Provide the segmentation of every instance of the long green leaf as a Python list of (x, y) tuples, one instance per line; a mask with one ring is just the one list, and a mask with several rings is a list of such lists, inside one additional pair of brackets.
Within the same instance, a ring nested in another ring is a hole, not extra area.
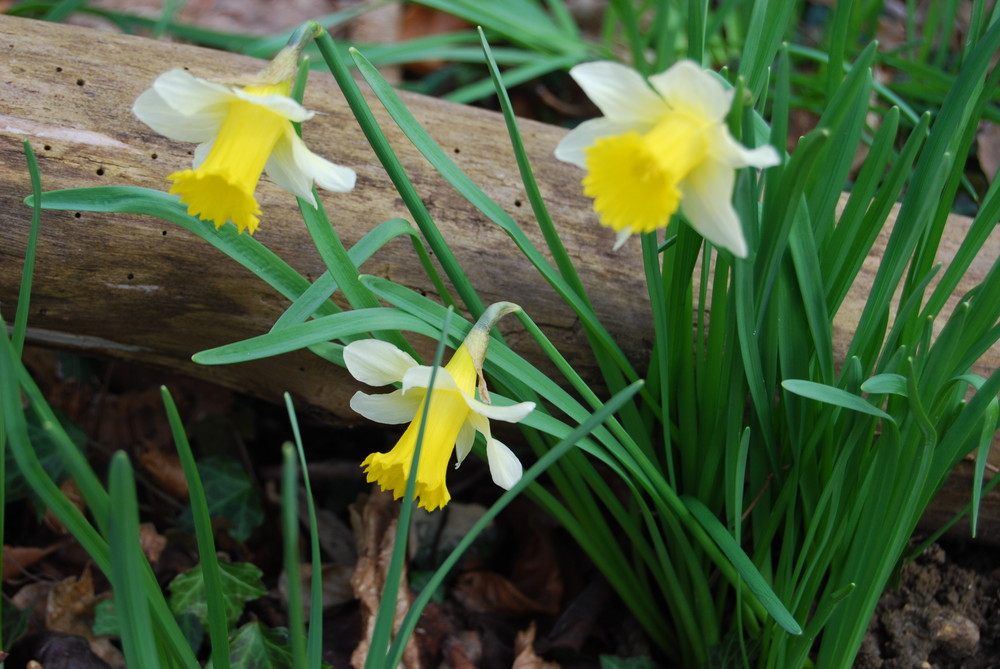
[(681, 496), (685, 505), (732, 563), (749, 588), (776, 622), (790, 634), (797, 635), (802, 633), (802, 628), (780, 600), (732, 536), (704, 504), (692, 497)]
[[(121, 639), (126, 660), (130, 666), (154, 669), (159, 669), (160, 665), (145, 588), (149, 586), (142, 576), (148, 564), (139, 544), (139, 530), (138, 509), (135, 486), (131, 466), (125, 453), (120, 451), (112, 457), (109, 479), (109, 494), (113, 507), (109, 524), (109, 541), (111, 549), (111, 570), (109, 575), (114, 593), (116, 611), (121, 629)], [(153, 596), (163, 597), (158, 590)]]
[(217, 556), (207, 498), (194, 457), (176, 406), (165, 385), (161, 393), (172, 435), (188, 488), (196, 535), (204, 584), (207, 608), (208, 628), (213, 657), (217, 658), (215, 665), (218, 669), (229, 669), (229, 629), (223, 591), (221, 570)]
[(895, 423), (895, 419), (885, 412), (871, 404), (862, 398), (837, 387), (805, 380), (788, 379), (783, 381), (781, 385), (784, 389), (797, 395), (828, 404), (878, 417), (891, 422)]

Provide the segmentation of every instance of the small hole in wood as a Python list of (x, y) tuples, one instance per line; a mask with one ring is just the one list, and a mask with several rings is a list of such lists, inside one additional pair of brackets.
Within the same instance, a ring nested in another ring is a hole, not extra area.
[(130, 280), (131, 280), (134, 278), (134, 274), (132, 273), (128, 273), (127, 275), (127, 279)]
[(63, 70), (63, 68), (57, 66), (55, 69), (56, 72), (62, 72)]
[(80, 219), (82, 216), (80, 212), (77, 212), (73, 214), (75, 218)]
[(81, 87), (85, 85), (85, 80), (81, 78), (82, 79), (77, 79), (76, 84)]
[(455, 154), (459, 154), (460, 153), (460, 149), (456, 147), (453, 150)]
[(105, 172), (104, 171), (103, 167), (96, 169), (96, 174), (99, 176), (103, 176)]
[(167, 230), (163, 230), (161, 234), (163, 235), (161, 236), (167, 236), (168, 233)]
[(150, 156), (152, 160), (156, 160), (158, 157), (159, 156), (155, 153), (152, 153)]
[(52, 147), (50, 146), (52, 145), (44, 145), (43, 149), (46, 151), (50, 151)]
[(519, 200), (515, 200), (514, 202), (514, 206), (519, 208), (520, 207), (522, 206), (522, 202)]

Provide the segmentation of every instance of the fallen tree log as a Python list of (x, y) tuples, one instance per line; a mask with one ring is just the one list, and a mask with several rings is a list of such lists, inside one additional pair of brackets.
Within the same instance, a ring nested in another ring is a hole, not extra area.
[[(345, 373), (305, 352), (223, 367), (202, 367), (189, 360), (194, 352), (266, 332), (288, 302), (194, 236), (154, 218), (129, 215), (47, 211), (43, 215), (29, 322), (30, 341), (173, 369), (274, 401), (284, 391), (333, 415), (351, 420), (346, 402), (357, 386)], [(166, 189), (166, 174), (190, 166), (192, 146), (173, 143), (139, 122), (130, 111), (133, 101), (160, 73), (179, 66), (205, 78), (225, 80), (260, 69), (260, 61), (205, 49), (0, 15), (0, 311), (7, 320), (13, 317), (31, 212), (21, 202), (31, 191), (21, 143), (28, 139), (38, 155), (44, 190), (103, 185), (127, 185)], [(512, 300), (521, 303), (586, 379), (598, 377), (576, 317), (540, 278), (503, 232), (462, 200), (424, 161), (372, 98), (375, 113), (442, 232), (485, 301)], [(581, 192), (579, 170), (554, 160), (552, 152), (565, 130), (526, 120), (521, 126), (541, 187), (597, 311), (630, 359), (644, 361), (652, 335), (638, 243), (612, 253), (613, 232), (598, 226)], [(409, 215), (358, 128), (330, 75), (312, 75), (304, 103), (319, 114), (304, 127), (304, 137), (315, 152), (358, 171), (358, 187), (347, 194), (321, 193), (321, 199), (348, 247), (379, 222)], [(534, 225), (502, 120), (495, 113), (404, 93), (405, 103), (461, 168), (543, 245)], [(257, 238), (312, 280), (324, 271), (290, 196), (264, 179), (257, 193), (264, 213)], [(362, 268), (417, 290), (433, 292), (407, 241), (395, 239)], [(884, 230), (835, 323), (837, 356), (842, 360), (889, 234)], [(959, 293), (981, 281), (1000, 250), (1000, 236), (995, 235), (966, 276)], [(938, 256), (946, 265), (966, 233), (970, 219), (952, 216)], [(510, 344), (537, 361), (538, 355), (510, 319)], [(996, 346), (977, 364), (976, 372), (988, 376), (1000, 359)], [(1000, 506), (984, 512), (994, 536), (1000, 537)], [(957, 488), (969, 490), (967, 472)], [(1000, 448), (994, 448), (993, 460), (1000, 464)]]

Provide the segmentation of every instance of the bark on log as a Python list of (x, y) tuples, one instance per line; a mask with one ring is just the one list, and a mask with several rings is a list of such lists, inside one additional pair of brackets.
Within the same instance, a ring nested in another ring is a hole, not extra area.
[[(265, 332), (287, 304), (282, 298), (186, 231), (149, 217), (44, 211), (28, 329), (31, 341), (165, 367), (273, 400), (286, 390), (302, 401), (349, 420), (347, 400), (357, 386), (347, 375), (305, 352), (226, 367), (201, 367), (189, 361), (194, 352)], [(130, 113), (132, 102), (162, 71), (181, 66), (205, 78), (225, 80), (259, 70), (261, 61), (195, 47), (0, 16), (0, 310), (9, 320), (14, 312), (30, 217), (22, 201), (31, 191), (20, 143), (29, 139), (39, 157), (44, 190), (101, 185), (131, 185), (165, 189), (165, 175), (190, 165), (192, 146), (174, 143), (154, 133)], [(374, 111), (442, 231), (486, 302), (509, 299), (522, 304), (584, 376), (597, 377), (577, 321), (555, 293), (540, 281), (506, 235), (464, 202), (422, 159), (372, 98)], [(521, 127), (542, 191), (600, 315), (632, 360), (644, 360), (652, 336), (637, 242), (612, 253), (613, 233), (599, 226), (580, 192), (579, 170), (554, 160), (551, 152), (565, 130), (526, 120)], [(358, 186), (352, 193), (320, 195), (347, 246), (380, 221), (409, 216), (359, 130), (330, 75), (312, 74), (304, 105), (320, 113), (303, 127), (306, 141), (315, 152), (358, 171)], [(495, 113), (403, 93), (405, 103), (455, 161), (543, 246), (536, 233), (502, 121)], [(293, 198), (264, 179), (257, 192), (264, 213), (257, 238), (311, 279), (324, 271), (300, 220)], [(432, 292), (407, 241), (396, 239), (362, 268), (412, 288)], [(884, 231), (835, 324), (835, 343), (842, 360), (889, 234)], [(1000, 236), (994, 235), (966, 277), (960, 293), (980, 281), (1000, 251)], [(966, 233), (970, 219), (952, 216), (939, 255), (946, 265)], [(996, 346), (977, 364), (976, 372), (988, 376), (1000, 359)], [(531, 357), (533, 348), (518, 330), (508, 332), (512, 344)], [(1000, 504), (984, 513), (987, 519), (1000, 521)], [(1000, 464), (1000, 449), (994, 448), (993, 461)], [(1000, 523), (991, 531), (1000, 538)]]

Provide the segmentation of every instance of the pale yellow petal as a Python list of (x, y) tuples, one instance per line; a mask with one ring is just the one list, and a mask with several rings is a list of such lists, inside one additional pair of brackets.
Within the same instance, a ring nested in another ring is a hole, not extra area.
[(727, 249), (740, 259), (747, 256), (748, 250), (741, 223), (731, 202), (735, 179), (735, 171), (727, 165), (713, 161), (707, 161), (702, 166), (692, 172), (680, 185), (683, 193), (682, 200), (682, 212), (693, 228), (707, 240), (717, 246)]
[(344, 350), (344, 358), (347, 369), (356, 379), (371, 386), (382, 386), (401, 381), (408, 370), (419, 365), (411, 356), (390, 343), (373, 339), (366, 339), (349, 343)]
[(608, 120), (617, 123), (648, 125), (655, 123), (657, 118), (668, 110), (664, 102), (637, 71), (629, 67), (610, 61), (597, 61), (577, 65), (570, 70), (570, 74), (591, 100)]
[(707, 123), (723, 123), (732, 103), (733, 90), (725, 87), (716, 77), (692, 61), (682, 59), (665, 71), (650, 77), (650, 83), (670, 106), (674, 110), (698, 115)]

